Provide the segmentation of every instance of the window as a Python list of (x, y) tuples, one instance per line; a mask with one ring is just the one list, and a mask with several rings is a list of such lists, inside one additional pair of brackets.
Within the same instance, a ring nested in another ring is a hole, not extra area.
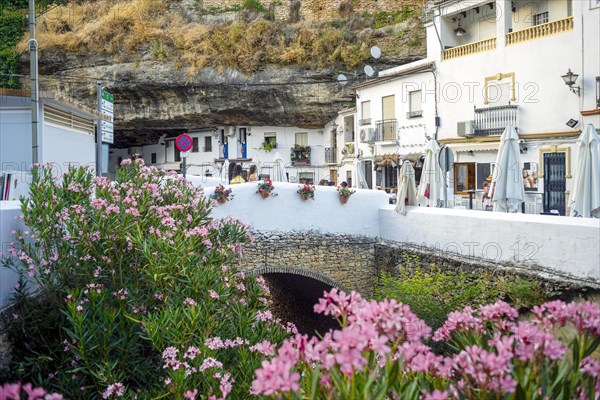
[(272, 144), (276, 144), (276, 133), (274, 132), (265, 132), (264, 135), (264, 141), (267, 143)]
[(370, 101), (365, 101), (361, 103), (361, 118), (359, 121), (359, 125), (367, 125), (371, 123), (371, 114)]
[(299, 173), (299, 178), (300, 182), (305, 182), (312, 185), (313, 183), (314, 185), (314, 173), (310, 172), (303, 172)]
[(390, 95), (392, 96), (388, 96), (382, 97), (382, 118), (383, 120), (387, 120), (396, 118), (395, 113), (395, 95)]
[(350, 170), (351, 171), (346, 171), (346, 181), (348, 184), (348, 185), (352, 186), (352, 171)]
[(195, 137), (193, 139), (192, 137), (193, 144), (192, 148), (192, 152), (197, 153), (195, 152), (199, 152), (199, 138)]
[(247, 128), (239, 128), (238, 137), (239, 144), (240, 143), (245, 144), (247, 140)]
[(483, 184), (487, 177), (491, 175), (491, 163), (477, 163), (476, 168), (476, 189), (479, 190), (483, 190)]
[(414, 118), (423, 116), (422, 107), (422, 90), (417, 90), (419, 91), (414, 91), (409, 93), (409, 111), (407, 114), (407, 118)]
[(206, 152), (211, 152), (212, 150), (212, 137), (210, 136), (205, 136), (204, 141), (205, 141), (204, 150)]
[(304, 132), (300, 133), (296, 133), (295, 136), (295, 143), (297, 146), (301, 146), (304, 147), (308, 146), (308, 134), (307, 132)]
[(542, 25), (540, 24), (548, 23), (548, 16), (549, 18), (548, 12), (542, 12), (544, 13), (540, 13), (533, 15), (533, 26)]
[(151, 153), (151, 162), (152, 164), (156, 164), (157, 162), (157, 154), (155, 153)]
[(475, 190), (476, 172), (476, 163), (454, 163), (454, 190), (455, 194), (462, 194), (466, 195), (468, 190)]

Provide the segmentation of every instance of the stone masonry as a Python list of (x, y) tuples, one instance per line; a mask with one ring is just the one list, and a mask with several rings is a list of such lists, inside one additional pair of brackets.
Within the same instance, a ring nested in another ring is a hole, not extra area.
[(375, 249), (376, 239), (372, 238), (341, 235), (328, 235), (314, 232), (298, 233), (255, 233), (255, 242), (244, 247), (244, 256), (239, 265), (241, 269), (257, 275), (268, 273), (288, 273), (310, 277), (325, 283), (331, 286), (350, 291), (354, 290), (368, 296), (372, 294), (376, 277), (375, 260)]

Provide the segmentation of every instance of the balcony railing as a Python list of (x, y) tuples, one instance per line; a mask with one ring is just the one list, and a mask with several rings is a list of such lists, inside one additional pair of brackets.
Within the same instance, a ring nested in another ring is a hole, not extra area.
[(392, 141), (397, 140), (397, 119), (388, 119), (386, 120), (382, 120), (376, 121), (376, 141)]
[(448, 60), (464, 56), (478, 53), (482, 52), (496, 49), (496, 38), (488, 39), (459, 46), (447, 49), (444, 50), (443, 56), (443, 60)]
[(328, 147), (330, 148), (325, 148), (325, 163), (337, 163), (337, 148), (333, 147)]
[(538, 25), (525, 29), (508, 33), (506, 36), (506, 45), (510, 45), (523, 42), (548, 36), (572, 30), (573, 28), (573, 16), (562, 19)]
[(417, 111), (410, 111), (406, 113), (406, 118), (409, 119), (413, 118), (422, 117), (423, 113), (422, 109)]
[(511, 125), (518, 129), (518, 111), (519, 107), (516, 105), (506, 105), (484, 108), (475, 108), (474, 129), (473, 131), (476, 136), (488, 136), (501, 135), (508, 124)]

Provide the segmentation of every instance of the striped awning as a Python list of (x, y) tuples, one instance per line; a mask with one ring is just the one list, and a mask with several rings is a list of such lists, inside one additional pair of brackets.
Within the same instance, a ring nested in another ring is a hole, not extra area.
[(483, 143), (470, 143), (450, 144), (446, 145), (449, 147), (455, 152), (482, 151), (498, 151), (500, 143), (498, 142), (485, 142)]
[(376, 167), (395, 167), (397, 166), (398, 158), (398, 154), (388, 154), (390, 153), (377, 157), (375, 164)]

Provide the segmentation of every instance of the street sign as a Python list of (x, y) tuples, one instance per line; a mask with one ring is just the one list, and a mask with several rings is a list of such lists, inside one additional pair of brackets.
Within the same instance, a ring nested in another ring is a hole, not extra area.
[(187, 152), (192, 149), (193, 144), (193, 140), (192, 139), (189, 135), (185, 134), (181, 134), (176, 138), (175, 143), (176, 146), (179, 151), (183, 153), (183, 152)]
[(188, 151), (186, 152), (181, 152), (180, 154), (181, 158), (185, 158), (189, 156), (190, 152)]
[(114, 96), (110, 93), (102, 89), (101, 94), (100, 108), (101, 116), (100, 130), (101, 129), (102, 142), (107, 143), (114, 144), (114, 128), (113, 124), (114, 120), (113, 114), (114, 110)]
[(449, 147), (445, 146), (440, 149), (438, 159), (439, 157), (438, 161), (441, 168), (443, 172), (448, 172), (452, 170), (454, 165), (454, 158), (452, 150)]

